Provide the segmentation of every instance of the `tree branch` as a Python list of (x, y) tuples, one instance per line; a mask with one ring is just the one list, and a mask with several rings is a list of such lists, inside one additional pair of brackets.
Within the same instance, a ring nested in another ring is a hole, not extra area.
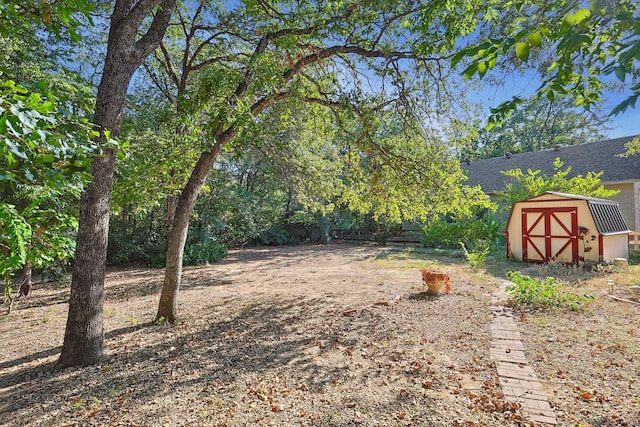
[(164, 67), (167, 73), (176, 86), (179, 87), (180, 80), (175, 71), (172, 64), (171, 57), (164, 43), (161, 42), (159, 46), (164, 58), (164, 62), (154, 51), (154, 56), (159, 63)]
[[(176, 4), (176, 0), (163, 0), (160, 5), (160, 9), (156, 14), (147, 32), (134, 44), (138, 55), (145, 57), (149, 55), (157, 46), (162, 39)], [(150, 3), (155, 3), (150, 0), (147, 1)]]
[(379, 58), (386, 59), (390, 61), (396, 61), (402, 59), (413, 59), (425, 61), (439, 61), (443, 59), (439, 57), (422, 57), (412, 52), (396, 51), (385, 52), (380, 50), (371, 50), (358, 46), (332, 46), (315, 52), (300, 59), (288, 70), (282, 75), (285, 81), (291, 80), (301, 69), (310, 64), (319, 62), (332, 56), (344, 54), (353, 54), (367, 58)]
[(150, 68), (146, 62), (143, 62), (143, 67), (151, 80), (153, 84), (172, 105), (175, 100), (166, 86), (163, 84), (161, 82), (155, 74)]

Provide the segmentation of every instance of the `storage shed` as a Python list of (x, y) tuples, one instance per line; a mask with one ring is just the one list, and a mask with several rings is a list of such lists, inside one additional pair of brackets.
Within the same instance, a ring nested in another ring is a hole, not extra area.
[(617, 258), (629, 258), (628, 235), (631, 231), (627, 227), (617, 202), (609, 200), (555, 192), (547, 192), (539, 196), (514, 203), (509, 216), (506, 229), (507, 253), (508, 257), (522, 261), (542, 263), (552, 261), (575, 264), (581, 262), (612, 262)]

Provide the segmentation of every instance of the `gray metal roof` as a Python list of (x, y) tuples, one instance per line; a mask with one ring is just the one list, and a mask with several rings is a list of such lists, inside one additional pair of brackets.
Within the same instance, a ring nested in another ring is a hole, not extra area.
[(625, 158), (618, 156), (625, 152), (624, 144), (632, 140), (635, 136), (620, 138), (540, 151), (514, 154), (506, 156), (475, 161), (468, 164), (463, 163), (462, 168), (469, 179), (466, 183), (473, 186), (480, 185), (485, 193), (493, 193), (504, 189), (506, 182), (510, 179), (500, 172), (519, 168), (526, 172), (527, 169), (540, 170), (542, 174), (549, 176), (554, 175), (553, 162), (557, 156), (564, 162), (563, 170), (570, 165), (572, 169), (569, 178), (579, 175), (585, 175), (589, 172), (604, 172), (600, 179), (603, 184), (624, 181), (640, 181), (640, 155)]
[(600, 234), (605, 235), (611, 234), (626, 233), (630, 232), (620, 211), (618, 203), (611, 201), (600, 199), (587, 199), (588, 205), (591, 212), (597, 228)]

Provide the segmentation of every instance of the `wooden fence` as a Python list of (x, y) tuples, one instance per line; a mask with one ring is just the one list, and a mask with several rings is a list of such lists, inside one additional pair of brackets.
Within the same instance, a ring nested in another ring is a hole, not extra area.
[(636, 231), (629, 234), (629, 249), (633, 251), (633, 250), (637, 251), (640, 250), (640, 231)]
[(333, 239), (341, 240), (356, 241), (377, 241), (377, 235), (371, 231), (355, 230), (331, 230), (330, 234)]

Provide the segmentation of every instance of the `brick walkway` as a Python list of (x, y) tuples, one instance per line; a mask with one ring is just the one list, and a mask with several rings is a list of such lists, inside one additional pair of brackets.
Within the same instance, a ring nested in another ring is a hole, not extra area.
[(490, 351), (490, 357), (495, 362), (500, 383), (506, 400), (520, 403), (526, 416), (532, 421), (544, 425), (556, 425), (557, 421), (553, 410), (548, 403), (547, 397), (534, 371), (527, 363), (523, 345), (520, 339), (520, 335), (511, 308), (505, 307), (502, 302), (508, 298), (505, 289), (511, 282), (504, 281), (500, 289), (492, 295), (492, 304), (493, 320), (491, 326), (493, 340)]

